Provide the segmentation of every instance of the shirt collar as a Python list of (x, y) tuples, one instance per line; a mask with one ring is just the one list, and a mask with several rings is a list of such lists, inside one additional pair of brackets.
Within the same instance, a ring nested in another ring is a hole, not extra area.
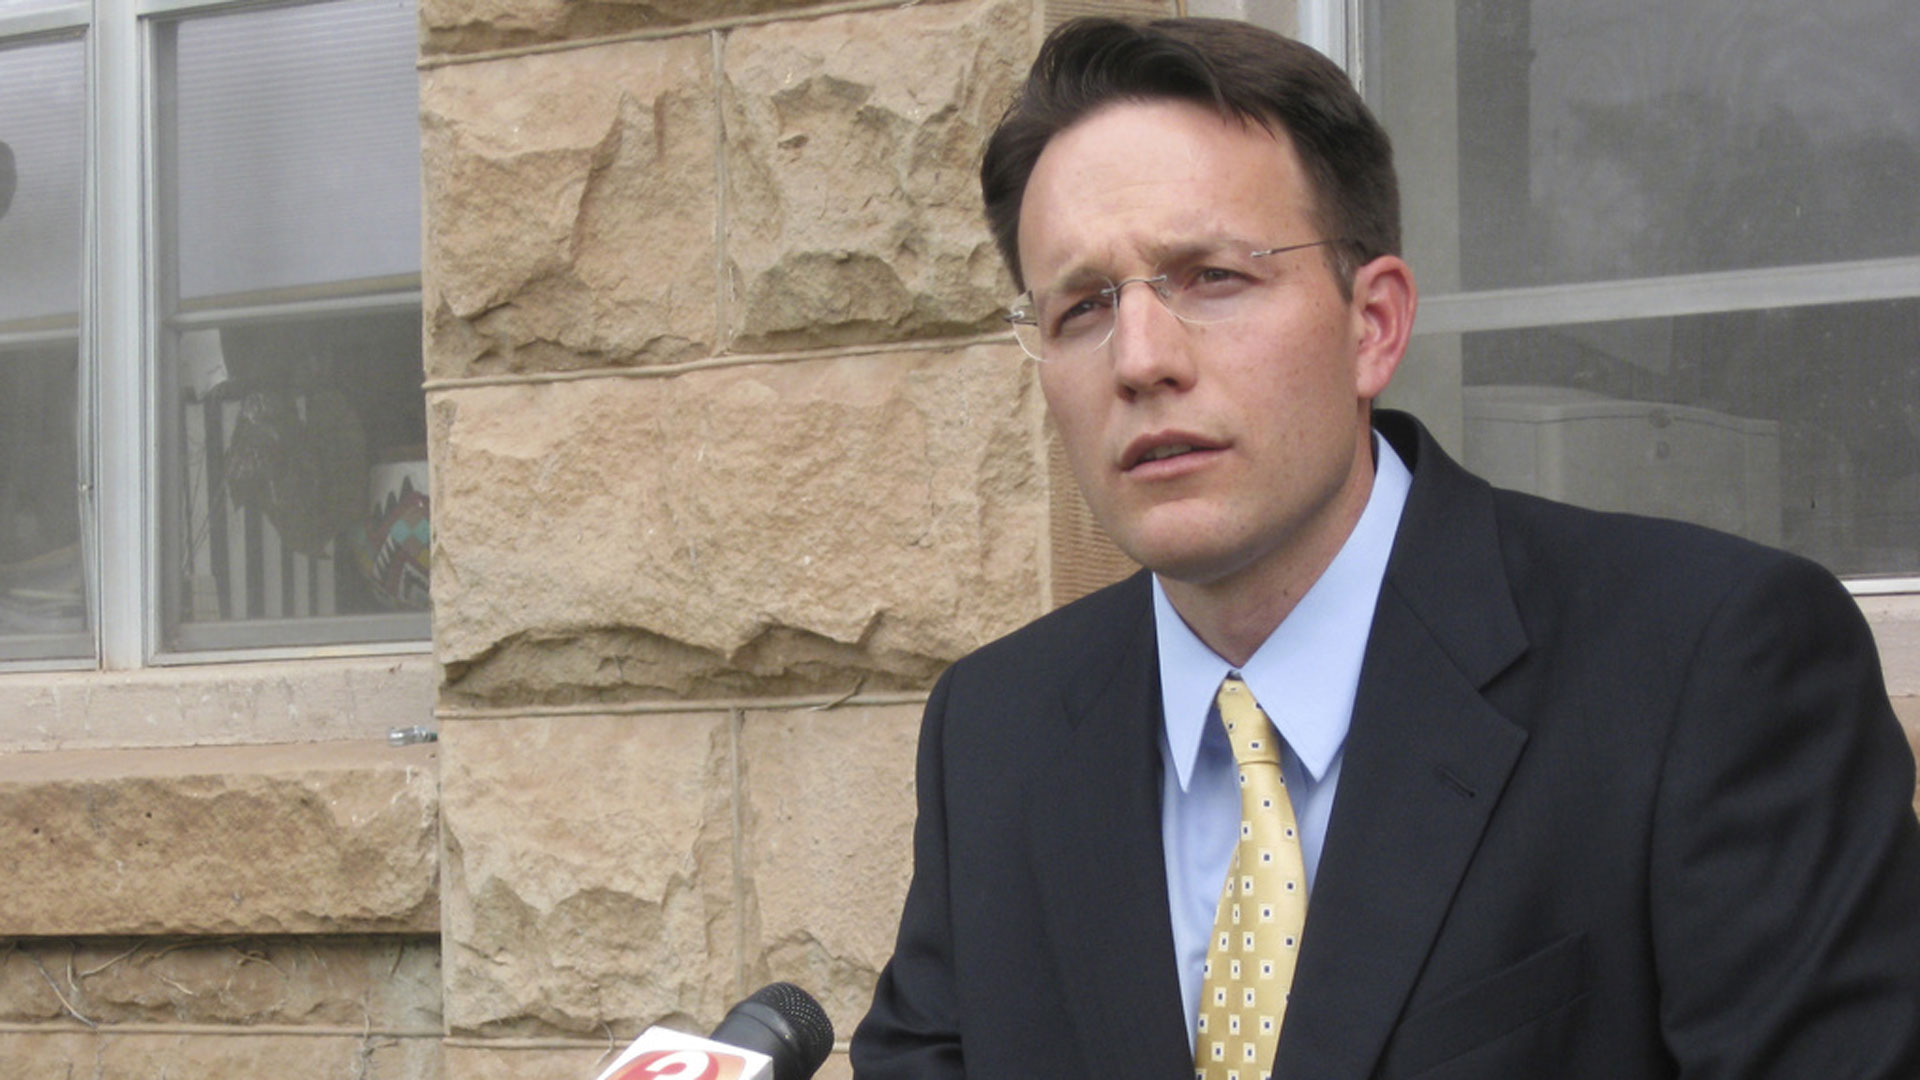
[[(1376, 469), (1369, 500), (1353, 530), (1326, 570), (1239, 672), (1309, 776), (1316, 781), (1325, 774), (1345, 741), (1377, 598), (1412, 477), (1390, 445), (1375, 432)], [(1172, 608), (1157, 574), (1151, 581), (1168, 753), (1183, 791), (1188, 789), (1219, 684), (1233, 668), (1199, 639)]]

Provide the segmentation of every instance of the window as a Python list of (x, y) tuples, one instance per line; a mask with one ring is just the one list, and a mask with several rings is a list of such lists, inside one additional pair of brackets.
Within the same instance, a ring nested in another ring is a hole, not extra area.
[(1470, 467), (1498, 483), (1594, 506), (1692, 519), (1812, 556), (1868, 591), (1911, 588), (1920, 578), (1920, 73), (1920, 7), (1907, 0), (1844, 0), (1813, 6), (1776, 0), (1626, 0), (1600, 5), (1570, 0), (1441, 0), (1417, 5), (1365, 0), (1353, 45), (1365, 91), (1393, 135), (1402, 176), (1408, 253), (1423, 290), (1422, 314), (1394, 398), (1425, 418)]
[(128, 666), (336, 646), (393, 647), (425, 639), (428, 514), (419, 312), (419, 167), (414, 5), (402, 0), (330, 0), (269, 7), (174, 0), (97, 0), (92, 5), (0, 0), (0, 192), (14, 189), (0, 216), (0, 663)]

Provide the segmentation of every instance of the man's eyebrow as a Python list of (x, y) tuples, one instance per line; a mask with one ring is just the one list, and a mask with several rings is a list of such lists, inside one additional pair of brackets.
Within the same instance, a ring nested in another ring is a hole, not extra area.
[(1221, 232), (1188, 237), (1155, 246), (1150, 252), (1156, 265), (1222, 250), (1253, 251), (1257, 246), (1246, 240)]
[(1035, 289), (1035, 293), (1051, 293), (1065, 290), (1085, 287), (1098, 283), (1104, 283), (1111, 280), (1110, 272), (1099, 268), (1097, 263), (1089, 261), (1081, 261), (1070, 266), (1043, 285)]
[[(1225, 248), (1251, 251), (1257, 249), (1253, 243), (1223, 232), (1211, 232), (1149, 243), (1139, 249), (1139, 257), (1149, 265), (1155, 267)], [(1087, 286), (1094, 283), (1115, 280), (1120, 276), (1109, 268), (1116, 259), (1110, 255), (1099, 258), (1076, 261), (1035, 291), (1045, 293)]]

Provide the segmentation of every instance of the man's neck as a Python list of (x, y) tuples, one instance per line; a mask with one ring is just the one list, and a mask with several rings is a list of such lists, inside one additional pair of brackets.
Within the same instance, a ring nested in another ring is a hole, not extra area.
[(1370, 431), (1366, 464), (1336, 496), (1315, 533), (1299, 537), (1251, 565), (1207, 581), (1181, 581), (1161, 575), (1160, 580), (1170, 604), (1201, 641), (1236, 668), (1246, 663), (1321, 577), (1351, 535), (1365, 509), (1372, 491), (1374, 474)]

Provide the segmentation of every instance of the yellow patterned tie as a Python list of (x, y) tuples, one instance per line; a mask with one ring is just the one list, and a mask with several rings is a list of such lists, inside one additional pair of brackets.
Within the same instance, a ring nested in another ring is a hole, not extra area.
[(1296, 821), (1282, 774), (1279, 735), (1244, 683), (1231, 673), (1221, 684), (1216, 701), (1237, 761), (1242, 807), (1241, 834), (1223, 887), (1205, 965), (1195, 1053), (1197, 1080), (1266, 1080), (1271, 1074), (1306, 913), (1305, 874)]

